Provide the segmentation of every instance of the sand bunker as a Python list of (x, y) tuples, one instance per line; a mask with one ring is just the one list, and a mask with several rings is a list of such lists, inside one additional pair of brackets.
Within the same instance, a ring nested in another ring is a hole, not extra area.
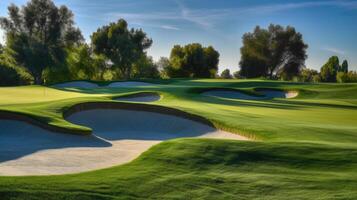
[(253, 100), (263, 100), (277, 98), (293, 98), (297, 96), (298, 96), (298, 92), (292, 91), (287, 91), (289, 92), (277, 90), (270, 90), (266, 89), (256, 91), (262, 96), (257, 96), (251, 95), (235, 90), (213, 89), (215, 90), (206, 91), (201, 94), (207, 96), (212, 96), (217, 97), (234, 99)]
[(124, 96), (116, 98), (113, 100), (123, 101), (140, 102), (152, 102), (160, 100), (160, 95), (156, 93), (138, 93), (140, 94), (136, 94)]
[(140, 87), (151, 86), (155, 86), (155, 84), (143, 82), (133, 81), (127, 81), (125, 82), (114, 82), (108, 85), (108, 87), (113, 87), (111, 88), (116, 87)]
[(257, 100), (265, 98), (263, 97), (255, 96), (246, 94), (242, 92), (231, 90), (223, 90), (219, 89), (221, 90), (216, 89), (218, 90), (212, 90), (201, 93), (203, 94), (201, 95), (210, 96), (225, 98), (235, 99), (252, 100)]
[(89, 136), (78, 136), (51, 132), (23, 122), (7, 120), (0, 120), (0, 168), (0, 175), (47, 175), (73, 173), (81, 172), (108, 167), (129, 162), (137, 157), (152, 146), (162, 141), (175, 138), (186, 137), (221, 138), (225, 139), (248, 140), (245, 137), (218, 130), (204, 124), (190, 120), (169, 115), (142, 111), (136, 111), (117, 109), (112, 110), (108, 109), (97, 109), (76, 113), (68, 117), (68, 120), (74, 123), (87, 126), (93, 128), (93, 135)]
[(53, 85), (54, 87), (59, 88), (77, 88), (92, 89), (100, 87), (97, 84), (86, 81), (74, 81), (72, 82), (67, 82)]

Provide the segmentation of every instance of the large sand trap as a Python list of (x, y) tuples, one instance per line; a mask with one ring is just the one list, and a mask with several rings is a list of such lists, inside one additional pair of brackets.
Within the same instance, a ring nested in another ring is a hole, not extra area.
[(67, 82), (53, 85), (54, 87), (59, 88), (77, 88), (92, 89), (100, 87), (97, 84), (86, 81), (73, 81), (71, 82)]
[(218, 130), (206, 125), (190, 120), (169, 115), (142, 111), (136, 111), (116, 109), (112, 110), (108, 109), (97, 109), (76, 113), (68, 117), (68, 120), (74, 123), (84, 125), (92, 128), (94, 133), (92, 136), (77, 136), (51, 132), (23, 122), (7, 120), (0, 120), (0, 168), (0, 175), (47, 175), (73, 173), (81, 172), (113, 166), (129, 162), (137, 157), (152, 146), (164, 140), (183, 137), (223, 138), (224, 139), (247, 140), (245, 137)]
[(115, 100), (122, 101), (141, 102), (152, 102), (160, 100), (160, 95), (155, 93), (140, 93), (138, 94), (128, 95), (116, 98), (115, 99)]
[(120, 87), (138, 87), (151, 86), (155, 86), (155, 84), (145, 82), (133, 81), (127, 81), (125, 82), (114, 82), (108, 85), (108, 87), (113, 87), (111, 88)]
[(289, 92), (284, 91), (274, 90), (267, 90), (269, 89), (260, 90), (256, 91), (263, 96), (257, 96), (246, 94), (242, 92), (233, 90), (215, 89), (214, 90), (210, 90), (202, 93), (200, 94), (207, 96), (211, 96), (225, 98), (235, 99), (252, 100), (261, 100), (277, 98), (293, 98), (297, 96), (299, 92), (291, 91), (287, 91)]

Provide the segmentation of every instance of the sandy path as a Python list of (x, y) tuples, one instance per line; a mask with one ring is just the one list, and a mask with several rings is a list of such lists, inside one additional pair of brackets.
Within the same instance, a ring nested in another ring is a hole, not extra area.
[(143, 152), (147, 150), (152, 146), (162, 141), (175, 138), (186, 137), (220, 138), (224, 139), (247, 140), (245, 137), (218, 130), (203, 124), (174, 116), (156, 113), (140, 111), (95, 109), (74, 114), (67, 119), (71, 122), (91, 127), (95, 133), (91, 136), (79, 136), (54, 133), (23, 122), (7, 120), (0, 120), (0, 164), (0, 175), (11, 175), (15, 176), (22, 175), (49, 175), (81, 172), (109, 167), (129, 162), (136, 158)]

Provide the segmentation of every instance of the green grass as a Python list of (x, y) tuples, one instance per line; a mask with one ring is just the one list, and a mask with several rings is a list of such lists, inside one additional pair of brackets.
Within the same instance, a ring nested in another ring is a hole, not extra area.
[[(71, 106), (79, 103), (91, 101), (110, 101), (114, 97), (135, 92), (148, 91), (160, 93), (163, 97), (159, 102), (150, 103), (178, 109), (205, 117), (222, 129), (249, 136), (257, 140), (256, 142), (198, 139), (178, 139), (165, 142), (155, 146), (131, 163), (97, 171), (72, 175), (32, 177), (0, 177), (0, 199), (175, 199), (357, 199), (357, 84), (307, 84), (273, 81), (251, 80), (220, 80), (202, 79), (198, 80), (179, 79), (166, 82), (162, 85), (146, 88), (78, 90), (64, 91), (38, 86), (0, 88), (0, 109), (25, 114), (46, 123), (71, 129), (84, 129), (89, 128), (70, 124), (62, 118), (62, 113)], [(260, 101), (227, 99), (201, 96), (198, 92), (211, 87), (232, 88), (252, 92), (259, 88), (270, 88), (299, 91), (299, 96), (294, 99), (277, 99)]]

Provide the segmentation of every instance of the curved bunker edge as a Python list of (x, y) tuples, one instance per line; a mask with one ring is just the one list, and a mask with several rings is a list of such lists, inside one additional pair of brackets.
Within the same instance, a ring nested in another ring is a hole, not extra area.
[(293, 90), (289, 91), (281, 90), (277, 89), (259, 88), (254, 89), (255, 93), (250, 93), (246, 91), (239, 90), (231, 88), (215, 88), (211, 89), (208, 89), (200, 93), (201, 95), (214, 97), (223, 98), (233, 99), (250, 100), (265, 100), (277, 98), (284, 98), (288, 99), (297, 97), (299, 93), (298, 92)]
[(138, 102), (153, 102), (158, 101), (162, 98), (160, 94), (156, 92), (141, 92), (137, 93), (131, 94), (115, 97), (114, 96), (113, 100), (121, 101)]

